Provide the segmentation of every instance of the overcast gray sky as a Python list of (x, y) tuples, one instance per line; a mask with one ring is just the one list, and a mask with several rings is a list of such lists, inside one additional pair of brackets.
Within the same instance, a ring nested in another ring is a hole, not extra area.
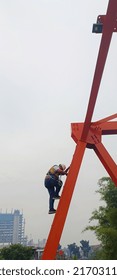
[[(48, 195), (47, 191), (44, 187), (44, 177), (49, 168), (54, 164), (63, 163), (68, 167), (72, 159), (75, 148), (75, 144), (71, 137), (71, 122), (84, 122), (97, 58), (101, 37), (101, 35), (92, 33), (92, 26), (96, 21), (98, 15), (106, 13), (108, 0), (86, 0), (88, 1), (76, 0), (0, 0), (0, 129), (1, 133), (0, 138), (0, 172), (1, 202), (0, 207), (3, 213), (7, 209), (8, 213), (13, 209), (23, 210), (24, 216), (26, 220), (26, 233), (29, 238), (33, 238), (36, 243), (38, 239), (47, 238), (53, 219), (54, 215), (48, 215)], [(89, 232), (81, 234), (82, 230), (87, 226), (90, 217), (93, 210), (99, 206), (99, 197), (95, 192), (98, 188), (97, 183), (99, 178), (103, 176), (109, 176), (92, 150), (86, 150), (82, 165), (75, 189), (60, 243), (64, 246), (71, 243), (75, 242), (79, 245), (81, 239), (89, 240), (91, 244), (96, 244), (95, 236)], [(115, 113), (117, 108), (117, 85), (116, 81), (117, 65), (116, 53), (117, 49), (117, 34), (114, 32), (93, 117), (93, 121), (99, 120)], [(115, 160), (117, 161), (116, 136), (105, 136), (103, 142)], [(58, 203), (56, 200), (55, 206), (56, 208)]]

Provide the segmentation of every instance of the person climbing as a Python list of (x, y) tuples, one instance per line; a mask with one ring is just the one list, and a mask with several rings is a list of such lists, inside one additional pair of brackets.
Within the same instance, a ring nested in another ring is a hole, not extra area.
[(66, 166), (64, 164), (60, 164), (58, 165), (53, 165), (49, 170), (46, 175), (44, 182), (44, 184), (47, 189), (49, 193), (49, 214), (53, 214), (57, 212), (56, 211), (54, 208), (54, 200), (56, 199), (60, 199), (59, 193), (63, 184), (61, 177), (62, 175), (66, 175), (67, 177), (67, 173), (69, 168), (66, 169)]

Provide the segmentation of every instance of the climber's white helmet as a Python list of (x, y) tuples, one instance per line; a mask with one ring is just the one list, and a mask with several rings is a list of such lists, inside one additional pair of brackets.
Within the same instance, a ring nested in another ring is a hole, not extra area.
[(67, 167), (63, 164), (59, 164), (60, 169), (65, 170), (66, 168)]

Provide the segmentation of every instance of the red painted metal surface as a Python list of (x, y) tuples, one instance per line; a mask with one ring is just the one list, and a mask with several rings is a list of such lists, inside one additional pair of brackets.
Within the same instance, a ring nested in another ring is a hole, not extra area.
[[(112, 120), (112, 119), (117, 117), (117, 114), (110, 116), (95, 123), (91, 123), (86, 140), (87, 146), (85, 147), (94, 149), (95, 152), (105, 168), (115, 184), (116, 186), (117, 184), (117, 166), (107, 151), (102, 143), (101, 144), (102, 139), (102, 135), (112, 135), (117, 134), (117, 121), (114, 121), (108, 122), (108, 120)], [(82, 134), (83, 128), (83, 123), (74, 123), (76, 124), (72, 124), (72, 136), (75, 142), (78, 143)]]
[[(95, 145), (101, 142), (102, 136), (103, 135), (112, 135), (117, 134), (117, 121), (114, 121), (108, 122), (108, 120), (112, 120), (112, 119), (117, 117), (117, 114), (115, 114), (113, 115), (108, 117), (101, 120), (97, 122), (92, 122), (90, 125), (86, 140), (87, 146), (89, 148), (94, 148), (94, 144)], [(72, 129), (72, 133), (71, 135), (75, 142), (78, 143), (81, 139), (83, 129), (84, 125), (83, 123), (72, 123), (71, 125)]]
[(42, 258), (47, 260), (49, 259), (53, 259), (55, 258), (59, 242), (63, 228), (67, 215), (70, 204), (74, 189), (77, 178), (80, 168), (84, 153), (86, 145), (87, 144), (83, 142), (79, 142), (79, 145), (76, 146), (76, 148), (75, 152), (73, 156), (73, 160), (72, 160), (69, 172), (67, 176), (63, 190), (60, 201), (58, 205), (57, 211), (55, 215), (55, 218), (52, 225), (45, 248)]
[[(99, 23), (103, 24), (103, 28), (105, 23), (106, 17), (105, 15), (104, 15), (99, 15), (97, 19), (97, 23)], [(117, 32), (117, 18), (116, 16), (116, 20), (114, 25), (113, 32)]]
[(103, 72), (107, 56), (111, 40), (114, 27), (116, 23), (117, 11), (117, 1), (115, 0), (110, 0), (108, 6), (107, 13), (105, 17), (105, 23), (103, 27), (103, 31), (102, 36), (97, 62), (92, 86), (91, 91), (88, 107), (84, 124), (84, 126), (81, 139), (83, 140), (81, 141), (85, 141), (88, 133), (92, 117), (99, 89)]
[(117, 165), (109, 154), (108, 152), (102, 143), (100, 143), (94, 146), (94, 150), (100, 160), (110, 176), (115, 184), (116, 187), (117, 185)]
[(59, 202), (56, 214), (52, 224), (51, 228), (42, 257), (43, 260), (55, 259), (56, 253), (63, 229), (69, 208), (75, 186), (76, 182), (80, 169), (86, 147), (93, 148), (98, 157), (110, 175), (113, 181), (117, 183), (117, 166), (109, 154), (106, 150), (101, 142), (103, 134), (117, 134), (117, 122), (108, 122), (109, 120), (115, 118), (117, 114), (99, 121), (97, 122), (91, 122), (95, 106), (98, 93), (103, 72), (109, 48), (112, 36), (112, 34), (115, 30), (113, 29), (116, 27), (117, 5), (117, 0), (110, 0), (108, 5), (107, 12), (106, 16), (103, 18), (104, 22), (102, 37), (99, 52), (93, 81), (85, 121), (84, 123), (78, 123), (72, 124), (72, 137), (76, 143), (76, 147), (70, 167), (68, 175), (66, 179), (61, 198)]
[(112, 115), (108, 117), (107, 117), (95, 122), (93, 122), (94, 125), (104, 123), (116, 118), (117, 118), (117, 113)]

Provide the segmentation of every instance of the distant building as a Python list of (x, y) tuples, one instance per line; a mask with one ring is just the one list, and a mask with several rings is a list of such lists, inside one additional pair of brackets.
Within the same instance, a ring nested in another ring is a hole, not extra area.
[(14, 210), (14, 213), (0, 213), (0, 244), (19, 244), (17, 243), (24, 245), (26, 241), (26, 239), (24, 236), (25, 224), (23, 216), (23, 214), (21, 214), (19, 210)]
[(44, 248), (44, 247), (46, 243), (46, 239), (42, 239), (44, 240), (38, 240), (38, 247), (40, 248)]

